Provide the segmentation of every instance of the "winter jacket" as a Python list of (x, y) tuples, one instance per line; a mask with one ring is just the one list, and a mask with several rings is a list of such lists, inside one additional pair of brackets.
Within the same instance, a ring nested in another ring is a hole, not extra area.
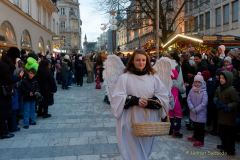
[(207, 106), (208, 102), (208, 97), (206, 89), (206, 85), (204, 81), (203, 80), (201, 87), (201, 88), (198, 92), (193, 90), (193, 88), (191, 89), (187, 98), (187, 101), (190, 112), (190, 118), (193, 122), (206, 123)]
[[(35, 77), (31, 79), (30, 79), (27, 77), (25, 77), (22, 81), (20, 88), (23, 99), (23, 102), (29, 102), (29, 101), (31, 102), (36, 100), (36, 98), (34, 94), (37, 92), (39, 92), (38, 82), (37, 81)], [(30, 92), (34, 93), (33, 94), (33, 96), (30, 96)]]
[(196, 72), (204, 72), (202, 71), (208, 70), (208, 62), (207, 64), (206, 60), (202, 60), (199, 64), (197, 64), (196, 68)]
[(218, 110), (218, 124), (225, 125), (234, 126), (235, 124), (235, 122), (237, 111), (239, 107), (239, 96), (236, 90), (232, 85), (233, 75), (231, 72), (227, 71), (223, 71), (220, 75), (224, 75), (224, 76), (226, 80), (226, 84), (224, 85), (220, 85), (217, 89), (215, 94), (214, 101)]
[(11, 70), (8, 64), (0, 60), (0, 115), (1, 117), (5, 117), (10, 114), (11, 110), (11, 95), (5, 96), (4, 96), (2, 88), (2, 86), (7, 86), (12, 87), (12, 85), (13, 83), (11, 78), (12, 76)]
[[(171, 92), (173, 96), (174, 100), (174, 105), (175, 103), (173, 110), (169, 110), (169, 117), (172, 118), (176, 117), (178, 118), (182, 118), (183, 114), (182, 116), (182, 109), (179, 98), (179, 85), (173, 85), (172, 90), (171, 88)], [(172, 71), (173, 75), (170, 77), (174, 80), (172, 81), (177, 81), (177, 79), (179, 75), (178, 71), (175, 69), (173, 70)], [(173, 83), (176, 84), (177, 84), (177, 82)]]
[(51, 72), (51, 69), (49, 68), (50, 62), (49, 60), (45, 59), (40, 62), (38, 71), (36, 77), (36, 78), (38, 82), (40, 92), (42, 96), (42, 103), (46, 104), (51, 105), (54, 103), (53, 96), (53, 94), (57, 91), (57, 87), (55, 81), (55, 80)]
[(62, 78), (67, 79), (69, 71), (68, 63), (64, 60), (63, 62), (62, 60), (61, 71)]
[(54, 78), (50, 72), (51, 71), (45, 72), (41, 70), (39, 70), (39, 71), (36, 78), (37, 78), (38, 84), (39, 84), (39, 88), (40, 92), (43, 97), (42, 101), (44, 101), (44, 104), (52, 105), (54, 102), (53, 96), (54, 94), (57, 90), (57, 88), (56, 83)]
[(84, 70), (84, 64), (82, 60), (80, 60), (76, 59), (75, 62), (75, 73), (81, 76), (83, 76)]

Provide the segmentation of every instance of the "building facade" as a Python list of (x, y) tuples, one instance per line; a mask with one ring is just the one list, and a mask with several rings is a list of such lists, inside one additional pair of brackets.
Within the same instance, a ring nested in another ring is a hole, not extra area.
[(65, 53), (71, 54), (72, 53), (80, 53), (81, 49), (82, 51), (81, 42), (81, 28), (82, 22), (80, 18), (80, 15), (79, 4), (78, 0), (58, 0), (57, 3), (57, 5), (59, 9), (59, 20), (60, 26), (59, 24), (60, 30), (60, 35), (63, 42), (61, 47), (61, 51)]
[(128, 37), (127, 34), (127, 28), (124, 24), (120, 24), (117, 31), (117, 46), (119, 49), (124, 51), (127, 50), (127, 46), (126, 45), (128, 40), (127, 37)]
[(35, 51), (36, 53), (40, 53), (44, 54), (48, 51), (52, 51), (52, 36), (59, 34), (58, 25), (58, 13), (57, 15), (58, 10), (53, 0), (1, 0), (0, 3), (0, 45), (1, 51), (6, 48), (13, 46), (30, 51)]
[[(152, 20), (152, 19), (156, 19), (154, 15), (151, 20), (147, 14), (147, 9), (143, 13), (143, 9), (139, 8), (140, 4), (134, 4), (140, 2), (134, 1), (129, 7), (129, 14), (127, 14), (126, 23), (121, 24), (118, 28), (117, 37), (118, 46), (124, 50), (131, 50), (135, 49), (139, 47), (144, 47), (146, 50), (146, 46), (150, 46), (154, 51), (156, 36), (155, 30), (156, 26), (156, 22)], [(167, 30), (167, 37), (170, 37), (174, 35), (179, 33), (183, 33), (184, 29), (184, 13), (182, 8), (184, 0), (164, 0), (160, 2), (163, 15), (159, 15), (160, 20), (161, 22), (163, 20), (160, 18), (164, 17), (166, 22), (164, 22), (165, 26)], [(152, 14), (155, 15), (156, 8), (155, 5), (156, 5), (154, 1), (148, 2), (154, 11), (149, 11), (148, 13), (152, 12)], [(164, 30), (162, 30), (163, 26), (160, 22), (160, 31), (159, 36), (161, 43), (162, 39)], [(148, 8), (147, 5), (143, 6)], [(173, 25), (170, 24), (174, 21)], [(131, 14), (136, 13), (138, 14)]]
[[(126, 15), (128, 16), (127, 21), (127, 25), (125, 25), (126, 29), (125, 29), (123, 29), (123, 35), (125, 31), (126, 30), (127, 36), (125, 40), (127, 40), (127, 44), (123, 46), (128, 50), (133, 50), (139, 47), (142, 47), (144, 44), (153, 39), (155, 39), (155, 37), (153, 33), (153, 22), (151, 19), (147, 18), (146, 19), (147, 15), (143, 12), (139, 12), (139, 2), (135, 1), (129, 6), (129, 8), (130, 12)], [(153, 3), (150, 3), (150, 5), (153, 5)], [(132, 12), (137, 14), (131, 14)]]
[(236, 35), (240, 36), (240, 4), (239, 0), (190, 0), (185, 6), (185, 18), (184, 32), (187, 34), (213, 35)]
[(100, 51), (104, 50), (105, 52), (107, 49), (108, 43), (108, 39), (107, 32), (104, 32), (98, 37), (97, 42), (97, 50)]

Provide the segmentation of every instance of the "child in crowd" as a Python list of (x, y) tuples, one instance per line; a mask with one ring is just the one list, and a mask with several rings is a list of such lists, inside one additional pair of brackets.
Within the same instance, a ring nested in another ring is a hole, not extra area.
[(218, 117), (219, 133), (221, 141), (221, 145), (217, 145), (217, 148), (225, 152), (229, 155), (235, 155), (235, 149), (236, 133), (235, 120), (239, 105), (239, 98), (238, 94), (236, 90), (232, 85), (233, 75), (230, 71), (224, 71), (220, 73), (220, 84), (216, 91), (214, 99), (214, 103), (215, 103), (218, 110)]
[(27, 65), (26, 63), (25, 67), (27, 74), (25, 78), (23, 80), (21, 84), (21, 89), (23, 100), (23, 113), (24, 111), (23, 124), (24, 124), (23, 128), (28, 129), (29, 127), (29, 125), (36, 125), (35, 107), (36, 101), (36, 96), (39, 96), (40, 93), (39, 92), (38, 83), (36, 79), (35, 80), (35, 75), (38, 69), (38, 64), (36, 60), (30, 57), (27, 60)]
[(205, 128), (206, 119), (207, 109), (208, 97), (206, 89), (206, 84), (200, 72), (198, 72), (198, 73), (194, 78), (194, 80), (192, 88), (189, 93), (188, 98), (187, 96), (187, 101), (190, 112), (190, 118), (193, 122), (194, 129), (193, 136), (187, 138), (189, 142), (190, 141), (193, 142), (193, 146), (198, 147), (202, 147), (204, 144), (204, 140), (205, 132), (204, 128)]
[(183, 115), (182, 114), (182, 108), (179, 99), (179, 87), (180, 89), (177, 79), (179, 75), (177, 69), (173, 69), (172, 72), (173, 73), (171, 77), (173, 81), (173, 86), (171, 90), (172, 96), (173, 94), (174, 104), (174, 108), (171, 110), (169, 110), (169, 115), (171, 124), (170, 129), (169, 135), (173, 135), (171, 136), (178, 138), (182, 138), (183, 136), (181, 132), (180, 134), (181, 124), (181, 120)]

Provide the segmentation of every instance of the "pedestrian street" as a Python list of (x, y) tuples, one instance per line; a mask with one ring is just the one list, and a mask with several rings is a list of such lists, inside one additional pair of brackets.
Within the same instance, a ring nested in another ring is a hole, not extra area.
[[(58, 86), (58, 91), (55, 95), (55, 104), (49, 107), (49, 111), (52, 115), (52, 117), (47, 119), (37, 118), (37, 126), (32, 126), (28, 129), (21, 128), (21, 132), (16, 132), (15, 137), (8, 139), (4, 139), (0, 141), (0, 160), (121, 160), (121, 158), (118, 150), (115, 129), (115, 119), (111, 113), (110, 106), (103, 102), (104, 94), (105, 94), (104, 89), (98, 90), (95, 89), (95, 84), (88, 84), (84, 83), (83, 87), (74, 86), (68, 90), (62, 90), (60, 86)], [(191, 143), (186, 140), (187, 136), (191, 135), (190, 131), (187, 132), (183, 123), (183, 130), (184, 137), (181, 139), (175, 139), (169, 136), (156, 137), (151, 158), (151, 160), (198, 160), (202, 159), (206, 160), (221, 159), (230, 159), (235, 160), (240, 159), (240, 143), (237, 141), (237, 152), (236, 156), (228, 156), (224, 155), (216, 149), (216, 145), (220, 143), (219, 138), (206, 134), (204, 147), (200, 148), (193, 148)]]

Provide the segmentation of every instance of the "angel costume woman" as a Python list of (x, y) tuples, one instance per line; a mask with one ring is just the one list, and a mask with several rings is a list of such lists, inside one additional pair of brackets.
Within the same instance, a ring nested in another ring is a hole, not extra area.
[(132, 130), (132, 121), (139, 122), (153, 122), (160, 121), (161, 118), (165, 118), (166, 114), (162, 111), (161, 106), (159, 107), (155, 106), (150, 103), (153, 101), (148, 101), (148, 99), (152, 99), (159, 100), (162, 106), (164, 106), (168, 110), (169, 99), (168, 96), (169, 91), (167, 89), (155, 72), (155, 70), (151, 67), (149, 58), (144, 50), (137, 49), (139, 50), (135, 50), (129, 61), (124, 73), (119, 76), (117, 82), (114, 86), (108, 86), (111, 106), (113, 113), (117, 120), (117, 125), (116, 127), (118, 143), (119, 150), (123, 159), (126, 160), (148, 160), (151, 153), (154, 139), (154, 137), (137, 137), (133, 135)]

